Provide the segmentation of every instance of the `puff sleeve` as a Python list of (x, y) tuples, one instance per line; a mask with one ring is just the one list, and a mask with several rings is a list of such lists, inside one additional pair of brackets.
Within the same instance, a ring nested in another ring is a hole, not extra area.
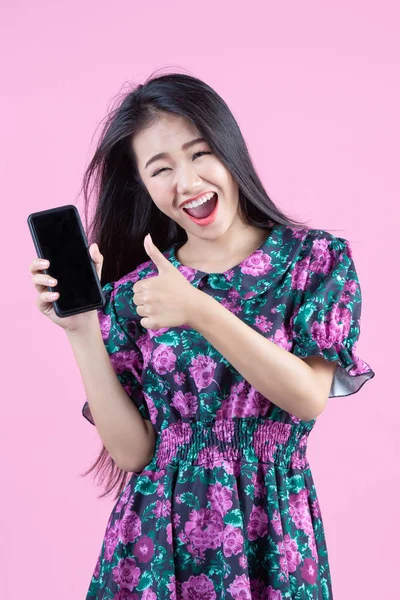
[(300, 358), (316, 355), (337, 363), (329, 397), (347, 396), (357, 392), (365, 382), (373, 378), (375, 374), (371, 367), (357, 355), (357, 345), (360, 334), (360, 324), (362, 300), (361, 289), (349, 242), (343, 238), (332, 236), (327, 238), (323, 236), (313, 240), (311, 251), (305, 262), (307, 273), (304, 285), (302, 300), (293, 312), (292, 321), (293, 343), (292, 352)]
[[(103, 291), (106, 301), (105, 305), (98, 313), (102, 337), (112, 365), (117, 376), (124, 389), (135, 404), (144, 419), (150, 420), (148, 408), (144, 398), (141, 385), (143, 364), (142, 355), (136, 343), (140, 333), (137, 324), (134, 319), (135, 315), (133, 301), (132, 282), (123, 283), (118, 286), (114, 281), (103, 286)], [(94, 424), (87, 399), (82, 408), (82, 414), (90, 423)]]

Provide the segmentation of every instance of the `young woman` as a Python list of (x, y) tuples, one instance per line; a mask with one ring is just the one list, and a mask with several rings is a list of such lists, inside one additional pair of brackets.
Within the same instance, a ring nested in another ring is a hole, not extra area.
[(65, 330), (80, 369), (86, 393), (83, 415), (97, 428), (104, 447), (92, 469), (109, 476), (106, 494), (117, 487), (116, 498), (86, 598), (106, 600), (251, 599), (331, 599), (332, 589), (321, 513), (306, 453), (308, 436), (330, 397), (352, 395), (375, 374), (356, 354), (360, 329), (361, 291), (348, 240), (288, 219), (269, 198), (253, 166), (238, 125), (225, 102), (204, 82), (181, 73), (154, 77), (127, 94), (109, 116), (83, 183), (86, 216), (93, 187), (96, 199), (90, 248), (107, 300), (105, 309), (58, 320), (39, 258), (31, 266), (40, 310)]

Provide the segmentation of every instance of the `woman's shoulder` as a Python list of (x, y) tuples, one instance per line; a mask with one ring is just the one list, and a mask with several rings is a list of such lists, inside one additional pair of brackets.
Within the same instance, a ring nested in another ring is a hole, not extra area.
[(138, 281), (151, 277), (156, 276), (158, 273), (152, 260), (150, 259), (135, 267), (135, 269), (121, 277), (122, 278), (105, 285), (113, 287), (114, 293), (121, 292), (119, 293), (125, 292), (129, 289), (132, 289), (133, 285)]
[(300, 251), (297, 256), (298, 261), (308, 257), (329, 253), (337, 257), (343, 254), (347, 254), (351, 258), (352, 254), (351, 245), (348, 239), (340, 235), (336, 235), (328, 230), (310, 227), (306, 229), (293, 229), (295, 236), (300, 234), (302, 231), (302, 242)]

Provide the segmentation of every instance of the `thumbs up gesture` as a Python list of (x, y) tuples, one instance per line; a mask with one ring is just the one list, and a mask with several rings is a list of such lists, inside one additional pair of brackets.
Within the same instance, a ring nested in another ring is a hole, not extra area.
[(157, 267), (158, 275), (136, 282), (133, 286), (133, 301), (137, 308), (137, 314), (143, 317), (140, 322), (143, 327), (155, 330), (166, 327), (178, 327), (184, 325), (194, 327), (194, 319), (204, 296), (202, 292), (190, 284), (177, 268), (173, 266), (170, 262), (153, 243), (150, 234), (145, 237), (144, 244), (145, 251)]

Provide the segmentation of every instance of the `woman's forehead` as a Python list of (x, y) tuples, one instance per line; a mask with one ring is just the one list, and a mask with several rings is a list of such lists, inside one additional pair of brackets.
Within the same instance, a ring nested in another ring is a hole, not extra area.
[(182, 145), (196, 137), (200, 137), (200, 133), (196, 126), (188, 119), (179, 115), (168, 113), (160, 116), (150, 125), (141, 131), (134, 137), (132, 142), (133, 148), (137, 156), (142, 160), (146, 160), (145, 155), (153, 153), (164, 152), (168, 152), (180, 149)]

